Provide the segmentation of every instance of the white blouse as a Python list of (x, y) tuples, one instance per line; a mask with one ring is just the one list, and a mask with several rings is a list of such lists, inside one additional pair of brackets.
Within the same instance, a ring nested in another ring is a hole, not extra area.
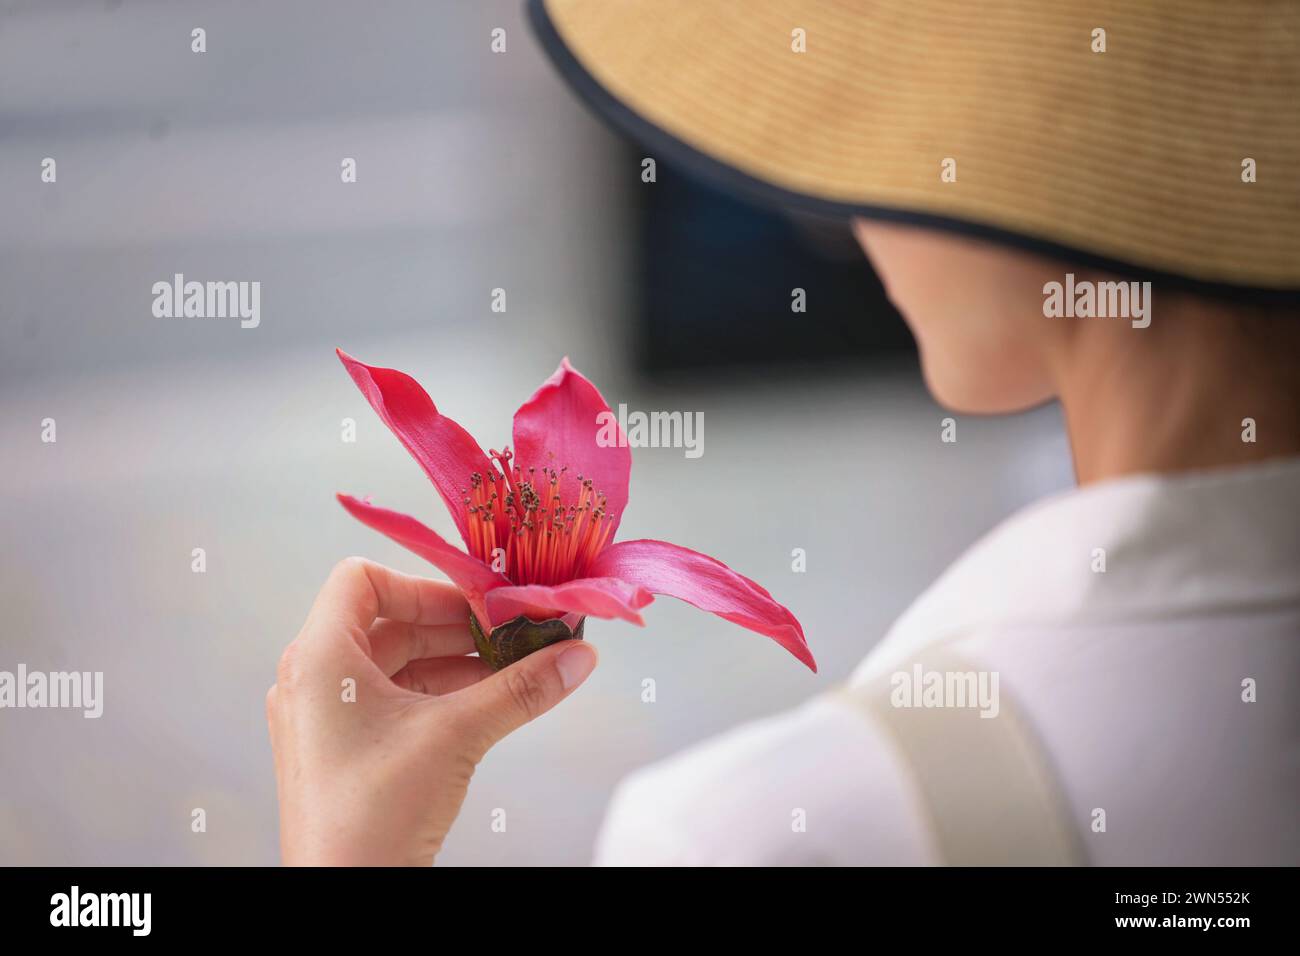
[[(940, 641), (996, 680), (1040, 745), (1041, 761), (1059, 788), (1062, 818), (1073, 823), (1087, 860), (1102, 865), (1300, 864), (1300, 458), (1255, 465), (1171, 476), (1136, 476), (1104, 482), (1050, 497), (1015, 514), (970, 549), (907, 611), (855, 672), (850, 683), (860, 688), (910, 670), (911, 655)], [(927, 864), (944, 862), (904, 748), (842, 694), (824, 694), (789, 712), (754, 722), (630, 775), (617, 789), (596, 846), (595, 861), (606, 865)]]

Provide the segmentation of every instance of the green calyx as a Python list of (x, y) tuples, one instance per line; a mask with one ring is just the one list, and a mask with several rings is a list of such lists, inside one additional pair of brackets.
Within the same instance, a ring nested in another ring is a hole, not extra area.
[(560, 618), (536, 621), (521, 615), (492, 629), (490, 634), (485, 633), (472, 611), (469, 616), (469, 624), (479, 656), (495, 670), (499, 670), (551, 644), (564, 640), (583, 639), (585, 617), (579, 620), (576, 627), (572, 629)]

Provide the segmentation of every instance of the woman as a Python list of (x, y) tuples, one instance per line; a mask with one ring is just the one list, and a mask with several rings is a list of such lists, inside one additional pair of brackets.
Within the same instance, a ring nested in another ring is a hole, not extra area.
[[(648, 152), (756, 197), (846, 217), (918, 341), (926, 380), (937, 401), (960, 413), (1009, 413), (1055, 398), (1063, 405), (1079, 488), (1029, 507), (990, 533), (917, 600), (844, 687), (635, 775), (619, 788), (596, 850), (599, 863), (911, 863), (1296, 864), (1300, 859), (1294, 814), (1300, 787), (1292, 755), (1300, 735), (1300, 269), (1300, 133), (1289, 110), (1300, 92), (1300, 10), (1264, 0), (1226, 8), (1206, 0), (1132, 5), (935, 0), (883, 3), (608, 4), (597, 0), (534, 0), (533, 25), (563, 74), (602, 114), (647, 142)], [(463, 657), (473, 648), (456, 590), (351, 559), (337, 568), (284, 659), (267, 704), (280, 790), (283, 858), (289, 863), (431, 863), (455, 817), (477, 762), (501, 737), (555, 705), (595, 668), (595, 650), (581, 641), (555, 645), (489, 677)], [(344, 676), (361, 675), (356, 705), (337, 707), (335, 690)]]

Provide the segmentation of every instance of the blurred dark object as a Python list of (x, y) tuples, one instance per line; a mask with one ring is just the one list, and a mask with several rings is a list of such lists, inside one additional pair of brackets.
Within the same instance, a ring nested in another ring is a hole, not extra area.
[[(635, 360), (646, 374), (735, 366), (869, 362), (885, 357), (906, 358), (914, 353), (914, 342), (845, 222), (791, 215), (739, 201), (659, 162), (655, 184), (637, 183), (642, 222), (639, 274), (642, 290)], [(804, 290), (806, 312), (792, 311), (795, 288)]]

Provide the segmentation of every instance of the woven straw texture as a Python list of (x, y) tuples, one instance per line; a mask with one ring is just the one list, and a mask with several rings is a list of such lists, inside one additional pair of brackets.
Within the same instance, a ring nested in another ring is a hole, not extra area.
[[(1269, 289), (1300, 289), (1300, 2), (1193, 0), (1082, 3), (1059, 0), (898, 0), (894, 2), (782, 0), (544, 0), (544, 10), (566, 48), (593, 79), (635, 114), (699, 152), (756, 179), (801, 195), (850, 205), (912, 211), (990, 227), (1135, 266), (1206, 282)], [(1257, 163), (1257, 182), (1242, 182), (1245, 158)], [(941, 181), (941, 163), (956, 161), (956, 182)], [(1105, 29), (1106, 52), (1093, 52), (1093, 29)], [(806, 53), (793, 51), (795, 30), (804, 30)]]

